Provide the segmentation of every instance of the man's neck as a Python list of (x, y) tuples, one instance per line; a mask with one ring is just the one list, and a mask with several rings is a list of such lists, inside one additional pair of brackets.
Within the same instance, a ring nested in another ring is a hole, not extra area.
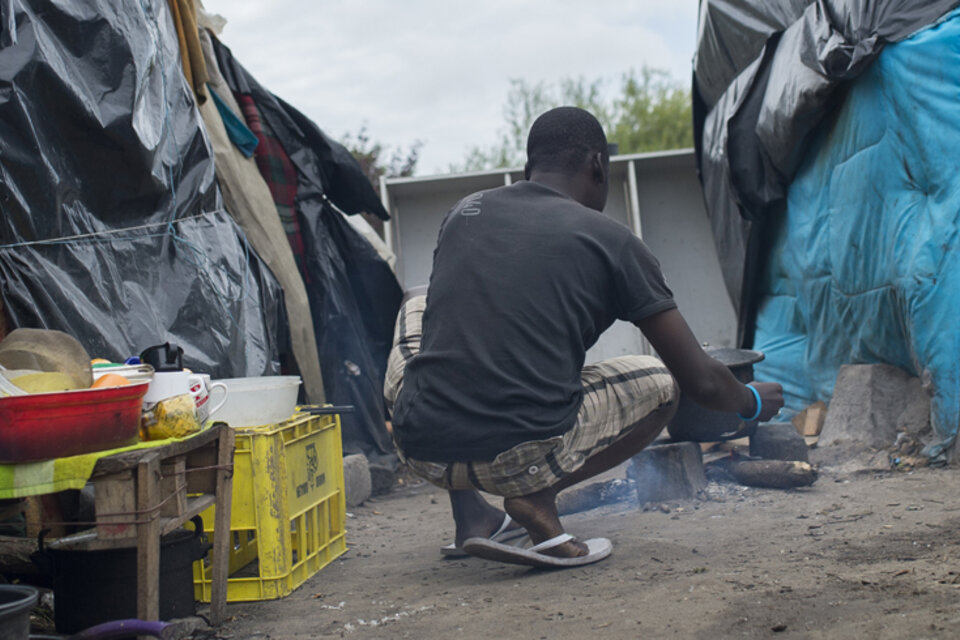
[(530, 174), (529, 181), (543, 185), (568, 196), (583, 205), (592, 208), (590, 195), (593, 186), (588, 175), (581, 172), (577, 173), (542, 171), (535, 171)]
[(529, 176), (529, 181), (543, 185), (568, 196), (582, 204), (584, 191), (580, 176), (563, 172), (535, 171)]

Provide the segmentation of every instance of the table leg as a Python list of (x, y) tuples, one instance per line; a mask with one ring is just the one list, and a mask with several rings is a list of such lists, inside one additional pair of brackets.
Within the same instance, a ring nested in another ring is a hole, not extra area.
[(234, 444), (235, 437), (232, 428), (224, 427), (219, 438), (218, 451), (215, 514), (211, 575), (211, 599), (210, 620), (211, 626), (219, 626), (225, 617), (226, 595), (228, 585), (230, 541), (232, 536), (231, 529), (231, 515)]
[(159, 514), (156, 508), (159, 480), (159, 459), (156, 453), (145, 455), (137, 464), (137, 512), (136, 519), (142, 523), (137, 525), (137, 615), (140, 620), (155, 621), (159, 619), (160, 532)]

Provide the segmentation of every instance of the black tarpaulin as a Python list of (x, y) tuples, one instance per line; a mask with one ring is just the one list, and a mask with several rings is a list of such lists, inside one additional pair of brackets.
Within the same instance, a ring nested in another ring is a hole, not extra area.
[[(286, 172), (270, 172), (277, 163), (261, 162), (261, 172), (275, 195), (288, 203), (291, 189), (295, 192), (293, 209), (298, 231), (291, 240), (304, 246), (301, 267), (311, 306), (327, 401), (339, 405), (353, 405), (356, 411), (341, 415), (344, 453), (364, 453), (372, 463), (394, 466), (397, 458), (385, 425), (386, 415), (382, 396), (387, 357), (392, 340), (393, 326), (403, 293), (389, 265), (381, 259), (372, 246), (350, 226), (340, 212), (350, 215), (365, 211), (388, 217), (369, 182), (347, 150), (323, 134), (310, 120), (266, 90), (236, 61), (228, 48), (214, 40), (219, 67), (253, 129), (261, 128), (266, 144), (259, 145), (257, 154), (269, 154), (274, 161), (291, 163), (296, 173), (292, 183)], [(273, 149), (274, 141), (282, 148)]]
[(184, 365), (220, 377), (278, 373), (285, 332), (282, 293), (272, 275), (248, 247), (240, 230), (221, 207), (210, 146), (180, 66), (178, 42), (166, 0), (114, 3), (101, 0), (78, 3), (4, 0), (0, 28), (0, 285), (5, 309), (14, 326), (58, 329), (74, 335), (92, 355), (121, 360), (151, 345), (171, 341), (185, 347)]
[(895, 42), (932, 23), (959, 4), (956, 0), (909, 1), (905, 0), (702, 0), (694, 76), (694, 114), (697, 152), (706, 203), (728, 291), (738, 312), (741, 345), (751, 343), (753, 300), (766, 246), (764, 217), (782, 208), (787, 188), (804, 151), (808, 136), (842, 95), (842, 88), (875, 58), (886, 43)]

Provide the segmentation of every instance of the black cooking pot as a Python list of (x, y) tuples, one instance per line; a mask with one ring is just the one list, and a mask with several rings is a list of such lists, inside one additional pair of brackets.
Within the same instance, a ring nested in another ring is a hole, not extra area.
[[(40, 569), (52, 576), (55, 606), (54, 613), (56, 630), (60, 633), (75, 633), (103, 622), (137, 617), (137, 551), (135, 547), (90, 551), (70, 548), (69, 543), (55, 542), (44, 547), (42, 532), (38, 550), (31, 558)], [(195, 530), (179, 529), (161, 537), (159, 589), (159, 618), (163, 620), (193, 616), (196, 612), (194, 594), (192, 563), (204, 557), (212, 545), (202, 542), (203, 522), (197, 515), (192, 520)]]
[[(671, 439), (679, 441), (714, 442), (749, 436), (755, 431), (756, 423), (744, 424), (736, 414), (709, 410), (698, 405), (681, 392), (676, 415), (667, 427)], [(744, 384), (753, 381), (753, 365), (766, 357), (760, 352), (751, 350), (719, 347), (707, 347), (705, 353), (726, 365), (738, 380)]]

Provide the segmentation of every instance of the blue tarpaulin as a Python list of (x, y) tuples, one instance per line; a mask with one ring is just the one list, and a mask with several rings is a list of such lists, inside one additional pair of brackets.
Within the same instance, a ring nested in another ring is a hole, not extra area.
[(796, 411), (817, 400), (830, 400), (838, 367), (846, 363), (889, 363), (920, 377), (932, 395), (931, 421), (934, 433), (925, 453), (936, 458), (955, 441), (960, 421), (960, 167), (960, 9), (942, 21), (884, 49), (877, 58), (849, 87), (840, 107), (828, 116), (808, 143), (787, 195), (786, 213), (773, 222), (769, 262), (761, 282), (754, 347), (767, 355), (756, 367), (756, 378), (783, 381), (789, 409)]

